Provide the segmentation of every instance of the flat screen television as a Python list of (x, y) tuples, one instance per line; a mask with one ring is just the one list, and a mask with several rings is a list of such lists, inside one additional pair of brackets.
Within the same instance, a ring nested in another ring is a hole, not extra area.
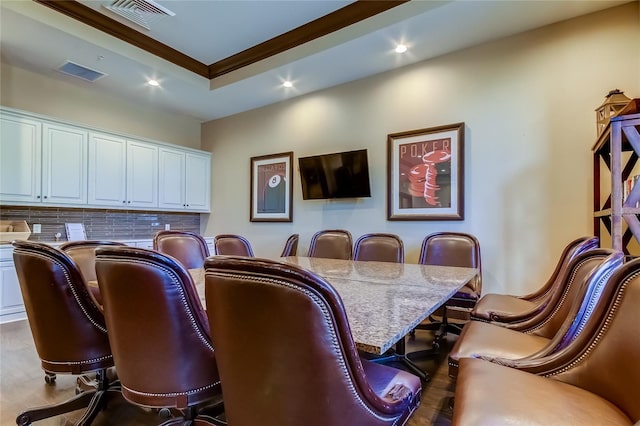
[(371, 197), (368, 166), (367, 149), (298, 158), (302, 190), (304, 200), (319, 199), (348, 198)]

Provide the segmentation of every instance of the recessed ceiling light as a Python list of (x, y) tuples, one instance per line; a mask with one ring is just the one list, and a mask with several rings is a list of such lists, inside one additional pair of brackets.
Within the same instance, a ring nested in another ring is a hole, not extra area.
[(407, 46), (403, 44), (400, 44), (396, 46), (395, 51), (397, 53), (403, 53), (407, 51)]
[(292, 82), (287, 80), (288, 81), (284, 81), (282, 85), (287, 88), (289, 88), (293, 87), (293, 83)]
[(159, 86), (159, 82), (155, 80), (151, 79), (149, 81), (148, 79), (148, 84), (155, 87)]

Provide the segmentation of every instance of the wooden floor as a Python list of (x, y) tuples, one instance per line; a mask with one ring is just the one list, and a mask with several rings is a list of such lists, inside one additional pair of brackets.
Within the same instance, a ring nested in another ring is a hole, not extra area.
[[(18, 413), (27, 408), (63, 401), (75, 395), (75, 376), (58, 375), (55, 386), (45, 384), (44, 377), (28, 325), (26, 320), (0, 325), (0, 425), (15, 425), (15, 419)], [(416, 363), (431, 375), (431, 381), (423, 385), (422, 403), (407, 424), (409, 426), (440, 425), (450, 425), (451, 413), (448, 407), (449, 398), (453, 395), (454, 384), (448, 376), (446, 356), (456, 336), (451, 336), (444, 343), (439, 355)], [(100, 413), (93, 425), (157, 425), (161, 421), (156, 412), (135, 407), (118, 397), (106, 410)], [(432, 337), (429, 331), (417, 331), (415, 341), (407, 339), (407, 352), (425, 348), (430, 344)], [(36, 425), (70, 425), (81, 417), (82, 410), (55, 418), (38, 421)]]

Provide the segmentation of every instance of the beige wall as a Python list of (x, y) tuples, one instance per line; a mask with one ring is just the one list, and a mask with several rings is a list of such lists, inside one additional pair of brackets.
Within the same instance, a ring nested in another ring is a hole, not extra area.
[[(305, 253), (312, 233), (325, 228), (347, 228), (355, 237), (367, 232), (393, 232), (404, 238), (408, 262), (416, 262), (421, 239), (430, 232), (445, 230), (472, 232), (482, 244), (485, 292), (524, 292), (537, 287), (549, 275), (562, 247), (573, 238), (592, 233), (592, 147), (596, 134), (594, 109), (602, 103), (609, 89), (620, 88), (630, 97), (640, 97), (640, 16), (637, 2), (427, 61), (403, 69), (307, 95), (286, 102), (203, 124), (203, 149), (213, 152), (212, 212), (206, 224), (206, 234), (239, 233), (249, 237), (258, 256), (277, 256), (288, 234), (301, 233), (300, 251)], [(461, 121), (466, 122), (465, 220), (461, 222), (390, 222), (386, 220), (386, 134)], [(372, 189), (372, 198), (342, 201), (302, 201), (297, 165), (294, 172), (294, 221), (290, 223), (249, 223), (249, 157), (292, 150), (297, 157), (362, 148), (368, 148)]]
[(51, 78), (2, 63), (0, 75), (0, 103), (4, 106), (40, 114), (74, 123), (111, 131), (130, 136), (170, 143), (200, 150), (201, 136), (200, 121), (194, 118), (161, 111), (148, 105), (138, 105), (114, 96), (98, 94), (90, 84), (80, 80), (73, 82), (58, 78)]

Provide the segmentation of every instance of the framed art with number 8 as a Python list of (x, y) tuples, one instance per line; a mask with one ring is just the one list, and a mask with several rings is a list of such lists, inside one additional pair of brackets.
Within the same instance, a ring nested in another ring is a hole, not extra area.
[(292, 167), (293, 151), (271, 155), (252, 157), (251, 161), (250, 222), (292, 222), (293, 196)]

